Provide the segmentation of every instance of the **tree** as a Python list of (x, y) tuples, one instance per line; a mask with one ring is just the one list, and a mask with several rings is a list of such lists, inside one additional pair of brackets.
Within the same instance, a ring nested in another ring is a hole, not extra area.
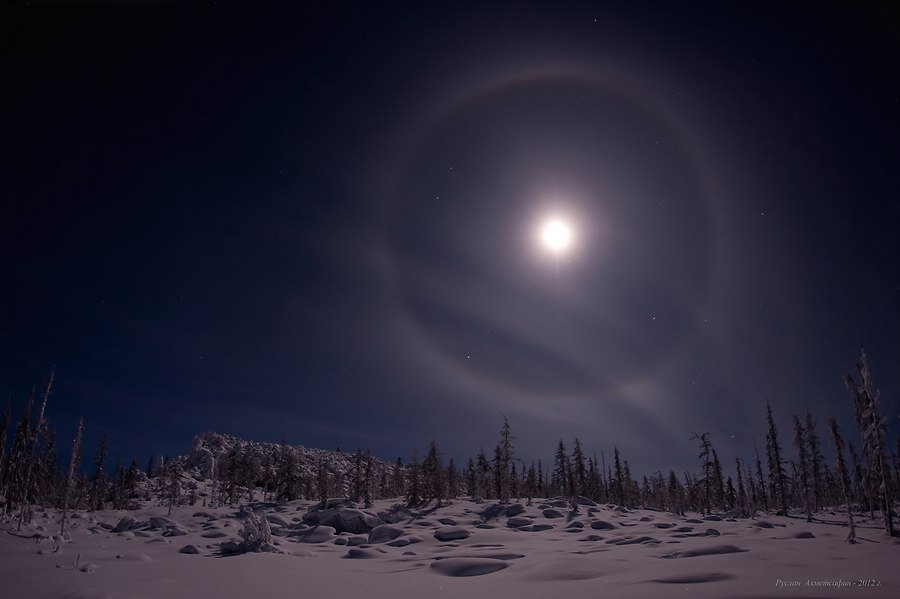
[(83, 431), (84, 426), (83, 422), (83, 418), (80, 418), (73, 446), (63, 492), (63, 504), (62, 515), (60, 525), (60, 536), (68, 539), (68, 534), (66, 528), (70, 495), (75, 484), (76, 476), (80, 459)]
[(820, 441), (815, 429), (816, 422), (813, 418), (811, 411), (807, 408), (806, 416), (805, 439), (808, 451), (812, 492), (813, 507), (814, 511), (818, 511), (821, 506), (823, 489), (822, 478), (823, 457), (820, 448)]
[(289, 447), (284, 439), (282, 439), (278, 456), (275, 485), (276, 501), (292, 501), (298, 498), (300, 482), (299, 477), (299, 470), (297, 457), (292, 447)]
[(746, 517), (749, 515), (747, 496), (744, 479), (742, 464), (739, 456), (736, 460), (736, 470), (738, 486), (737, 489), (737, 500), (736, 504), (739, 508), (741, 516)]
[(808, 522), (812, 522), (812, 510), (810, 494), (810, 474), (809, 462), (807, 452), (807, 436), (802, 426), (798, 417), (794, 414), (793, 418), (794, 428), (794, 444), (798, 452), (798, 458), (799, 490), (803, 499), (806, 516)]
[(408, 484), (406, 493), (408, 507), (417, 506), (422, 503), (421, 494), (421, 470), (416, 450), (414, 448), (408, 467)]
[(173, 508), (181, 504), (182, 486), (182, 469), (179, 461), (172, 459), (165, 462), (161, 473), (160, 498), (168, 508), (168, 515), (171, 515)]
[(424, 492), (424, 500), (429, 500), (434, 499), (439, 506), (445, 495), (442, 461), (438, 451), (436, 442), (432, 440), (429, 447), (429, 450), (422, 465), (422, 473), (425, 485)]
[(702, 475), (698, 482), (702, 485), (704, 501), (704, 513), (710, 514), (712, 510), (714, 491), (714, 485), (713, 481), (715, 474), (715, 465), (713, 459), (713, 452), (708, 432), (700, 433), (694, 432), (689, 439), (698, 441), (700, 448), (700, 452), (697, 458), (701, 461)]
[(460, 495), (459, 482), (459, 474), (453, 458), (451, 457), (448, 464), (447, 471), (447, 483), (448, 487), (447, 492), (449, 498), (454, 499)]
[(851, 508), (850, 491), (850, 480), (843, 454), (844, 442), (840, 434), (838, 425), (835, 417), (830, 417), (828, 423), (832, 442), (835, 450), (837, 474), (843, 500), (846, 506), (848, 518), (849, 530), (847, 541), (851, 543), (855, 543), (855, 526)]
[(786, 491), (786, 482), (787, 476), (783, 467), (782, 449), (778, 442), (778, 435), (772, 412), (771, 405), (766, 401), (768, 431), (766, 437), (766, 441), (770, 488), (773, 503), (781, 506), (780, 515), (788, 515), (788, 505)]
[(754, 495), (754, 501), (757, 505), (761, 499), (762, 501), (764, 511), (769, 512), (768, 496), (764, 479), (759, 453), (754, 439), (753, 443), (756, 460), (755, 459), (756, 477), (756, 492)]
[(94, 465), (95, 466), (90, 495), (90, 500), (91, 508), (95, 510), (101, 510), (103, 509), (108, 488), (108, 478), (104, 469), (107, 452), (107, 439), (105, 435), (101, 439)]
[(893, 525), (893, 501), (890, 478), (883, 450), (884, 420), (878, 409), (880, 394), (875, 390), (866, 354), (863, 350), (856, 366), (859, 377), (859, 383), (849, 374), (844, 375), (845, 382), (851, 393), (851, 398), (856, 408), (856, 417), (863, 443), (871, 483), (884, 518), (885, 533), (893, 537), (895, 533)]
[(501, 439), (497, 446), (495, 453), (496, 466), (494, 471), (498, 473), (496, 482), (497, 492), (500, 503), (508, 503), (510, 500), (511, 485), (510, 476), (510, 467), (514, 458), (512, 440), (508, 418), (504, 416), (501, 431)]
[(551, 480), (551, 486), (554, 494), (565, 494), (569, 486), (568, 481), (568, 475), (570, 470), (564, 442), (560, 439), (558, 444), (554, 462), (554, 468)]
[(585, 466), (585, 460), (581, 443), (579, 439), (575, 437), (572, 458), (575, 493), (579, 495), (587, 495), (587, 472)]

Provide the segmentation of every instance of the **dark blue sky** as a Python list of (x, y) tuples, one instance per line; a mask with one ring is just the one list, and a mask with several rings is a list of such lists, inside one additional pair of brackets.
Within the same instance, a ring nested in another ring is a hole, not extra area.
[[(850, 403), (840, 378), (865, 346), (894, 433), (900, 408), (900, 249), (900, 67), (897, 16), (887, 3), (801, 10), (754, 3), (742, 8), (652, 5), (468, 7), (219, 5), (215, 3), (18, 3), (3, 7), (3, 214), (0, 230), (0, 392), (19, 409), (29, 389), (55, 367), (58, 384), (48, 412), (64, 444), (83, 414), (90, 444), (107, 432), (113, 457), (185, 453), (193, 433), (211, 429), (255, 439), (351, 449), (361, 445), (388, 459), (436, 439), (446, 455), (461, 459), (495, 442), (504, 413), (512, 424), (520, 457), (550, 457), (557, 439), (579, 436), (591, 453), (620, 448), (636, 472), (694, 465), (689, 433), (707, 431), (727, 462), (763, 440), (765, 399), (771, 401), (787, 445), (790, 415), (811, 408), (821, 424), (832, 414), (851, 427)], [(577, 230), (574, 248), (557, 262), (536, 247), (534, 229), (546, 214), (564, 214)]]

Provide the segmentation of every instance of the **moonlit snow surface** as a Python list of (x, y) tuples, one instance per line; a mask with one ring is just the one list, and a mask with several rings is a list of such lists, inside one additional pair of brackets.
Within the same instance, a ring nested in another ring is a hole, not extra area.
[[(434, 510), (434, 504), (407, 513), (400, 509), (401, 520), (365, 533), (337, 532), (334, 527), (303, 522), (314, 502), (302, 500), (283, 504), (256, 504), (251, 507), (267, 516), (276, 552), (229, 554), (225, 549), (241, 540), (238, 508), (180, 507), (167, 517), (165, 508), (153, 505), (130, 511), (77, 512), (72, 517), (71, 542), (58, 543), (47, 536), (58, 531), (58, 513), (37, 511), (34, 522), (16, 533), (14, 522), (3, 521), (0, 537), (0, 577), (3, 597), (38, 599), (214, 598), (283, 597), (457, 598), (461, 597), (524, 598), (769, 597), (895, 597), (900, 584), (900, 544), (884, 537), (878, 524), (863, 522), (859, 530), (860, 544), (848, 545), (842, 515), (824, 511), (818, 515), (825, 523), (773, 516), (734, 520), (585, 504), (570, 522), (565, 500), (537, 500), (508, 508), (462, 500)], [(880, 581), (877, 587), (778, 587), (779, 581), (858, 582), (860, 578)], [(384, 499), (362, 513), (377, 517), (399, 501)], [(361, 509), (344, 508), (355, 517)]]

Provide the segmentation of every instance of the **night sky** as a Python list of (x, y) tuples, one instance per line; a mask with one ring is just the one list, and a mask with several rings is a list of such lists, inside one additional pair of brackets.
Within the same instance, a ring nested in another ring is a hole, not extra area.
[[(510, 420), (519, 457), (550, 459), (557, 440), (579, 437), (590, 454), (618, 446), (636, 473), (697, 465), (690, 433), (707, 431), (726, 464), (764, 444), (765, 400), (770, 401), (788, 447), (790, 416), (811, 407), (821, 426), (832, 413), (852, 431), (852, 409), (841, 378), (865, 346), (894, 438), (900, 411), (900, 48), (897, 14), (885, 4), (847, 3), (840, 8), (702, 4), (479, 7), (381, 5), (322, 7), (291, 5), (111, 1), (91, 3), (6, 2), (0, 13), (3, 105), (0, 241), (0, 392), (19, 412), (29, 390), (55, 368), (58, 383), (47, 413), (65, 447), (83, 415), (89, 454), (107, 432), (113, 459), (187, 453), (193, 434), (211, 429), (251, 439), (350, 450), (361, 447), (389, 460), (436, 440), (445, 456), (461, 460), (496, 442), (504, 414)], [(574, 233), (569, 250), (555, 255), (539, 244), (536, 230), (547, 217), (565, 218)]]

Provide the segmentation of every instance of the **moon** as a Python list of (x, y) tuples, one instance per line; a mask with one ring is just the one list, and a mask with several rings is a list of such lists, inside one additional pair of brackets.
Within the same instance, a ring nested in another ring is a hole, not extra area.
[(566, 251), (571, 246), (573, 235), (572, 227), (564, 220), (557, 218), (552, 218), (544, 222), (540, 228), (539, 235), (541, 244), (547, 249), (557, 255)]

